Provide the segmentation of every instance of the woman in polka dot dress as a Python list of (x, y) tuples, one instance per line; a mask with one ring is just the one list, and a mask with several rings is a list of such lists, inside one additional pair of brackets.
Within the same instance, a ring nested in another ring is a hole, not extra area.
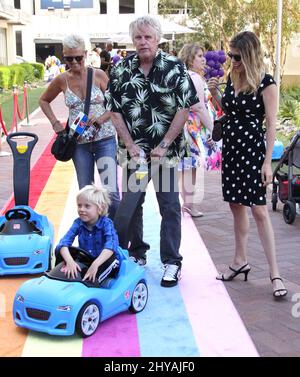
[[(229, 118), (223, 128), (222, 185), (224, 200), (228, 202), (234, 218), (235, 242), (235, 253), (233, 264), (229, 266), (229, 270), (219, 275), (217, 279), (227, 281), (234, 279), (238, 274), (244, 274), (245, 282), (251, 268), (247, 261), (246, 253), (249, 225), (247, 207), (250, 207), (256, 223), (261, 242), (268, 260), (274, 297), (281, 298), (287, 294), (279, 273), (276, 257), (274, 235), (266, 203), (266, 186), (272, 182), (272, 175), (271, 158), (275, 137), (277, 105), (277, 90), (273, 78), (265, 72), (262, 49), (259, 41), (254, 33), (246, 31), (238, 34), (231, 40), (228, 56), (232, 59), (230, 76), (222, 100), (222, 106)], [(210, 79), (209, 87), (216, 100), (216, 80)], [(266, 119), (266, 147), (264, 141), (264, 132), (262, 126), (264, 119)]]

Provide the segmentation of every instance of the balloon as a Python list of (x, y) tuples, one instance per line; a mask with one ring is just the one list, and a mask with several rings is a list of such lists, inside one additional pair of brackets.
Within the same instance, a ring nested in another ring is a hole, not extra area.
[(214, 68), (215, 67), (215, 63), (214, 60), (211, 59), (207, 61), (207, 65)]
[(204, 56), (206, 59), (207, 60), (208, 60), (212, 59), (213, 53), (212, 55), (212, 51), (207, 51), (209, 52), (206, 52)]
[(218, 70), (218, 76), (220, 77), (224, 76), (224, 71), (222, 68)]
[(226, 62), (226, 55), (219, 55), (219, 60), (218, 58), (219, 63), (223, 64), (224, 63)]

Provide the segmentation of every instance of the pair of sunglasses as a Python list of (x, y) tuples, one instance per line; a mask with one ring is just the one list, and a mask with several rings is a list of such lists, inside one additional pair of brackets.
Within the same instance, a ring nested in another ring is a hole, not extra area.
[(233, 59), (237, 62), (241, 61), (241, 55), (237, 54), (233, 54), (230, 52), (227, 53), (227, 54), (230, 59), (235, 58)]
[(64, 56), (64, 60), (70, 63), (73, 62), (74, 58), (76, 61), (77, 62), (81, 62), (83, 60), (84, 56)]

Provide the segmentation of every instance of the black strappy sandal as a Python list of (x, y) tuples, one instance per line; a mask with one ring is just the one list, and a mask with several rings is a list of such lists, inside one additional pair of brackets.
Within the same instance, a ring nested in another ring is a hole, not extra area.
[(215, 278), (218, 280), (225, 281), (229, 281), (233, 280), (236, 276), (240, 274), (244, 274), (244, 281), (247, 281), (247, 277), (249, 272), (250, 272), (251, 268), (247, 262), (246, 264), (236, 270), (229, 266), (229, 268), (232, 272), (233, 273), (226, 278), (225, 277), (223, 273), (220, 277), (218, 276)]

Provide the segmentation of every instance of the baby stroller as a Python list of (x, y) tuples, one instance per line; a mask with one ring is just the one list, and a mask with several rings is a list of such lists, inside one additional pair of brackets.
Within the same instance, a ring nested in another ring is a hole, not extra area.
[[(294, 222), (296, 215), (296, 205), (300, 203), (300, 174), (294, 174), (294, 168), (300, 168), (300, 130), (292, 139), (290, 144), (285, 151), (274, 171), (273, 176), (272, 208), (275, 212), (278, 199), (284, 203), (283, 212), (283, 218), (287, 224), (291, 224)], [(287, 172), (283, 171), (282, 169), (284, 165), (288, 166)]]

